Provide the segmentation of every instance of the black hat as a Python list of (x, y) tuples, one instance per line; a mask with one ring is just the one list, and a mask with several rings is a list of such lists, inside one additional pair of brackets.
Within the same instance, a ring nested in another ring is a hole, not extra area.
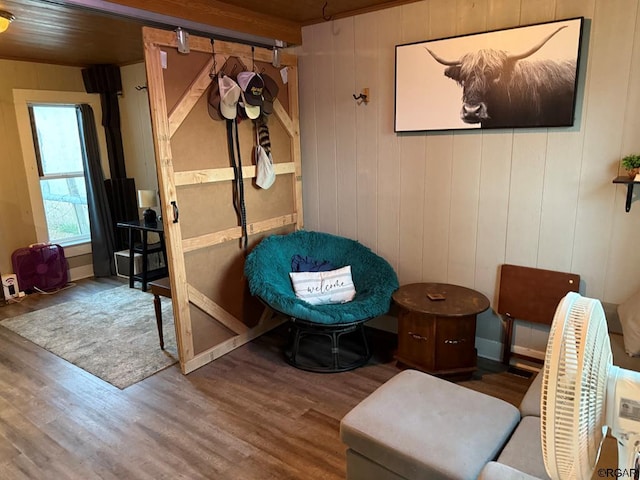
[(237, 79), (238, 83), (242, 90), (245, 101), (247, 104), (255, 106), (263, 106), (263, 97), (264, 83), (262, 77), (254, 72), (239, 72)]

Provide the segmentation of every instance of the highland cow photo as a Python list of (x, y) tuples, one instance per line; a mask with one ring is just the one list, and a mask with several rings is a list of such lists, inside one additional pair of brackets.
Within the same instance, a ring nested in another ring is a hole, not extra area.
[(396, 46), (395, 109), (395, 132), (483, 128), (548, 127), (573, 126), (583, 17), (503, 30)]

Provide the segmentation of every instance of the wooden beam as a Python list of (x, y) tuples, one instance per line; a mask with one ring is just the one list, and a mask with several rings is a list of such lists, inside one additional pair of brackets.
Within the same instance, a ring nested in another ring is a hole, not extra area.
[(216, 0), (190, 0), (186, 2), (174, 0), (112, 0), (114, 3), (173, 17), (187, 20), (212, 26), (263, 37), (282, 40), (290, 44), (298, 45), (302, 44), (301, 26), (295, 22), (264, 14)]
[[(223, 167), (221, 168), (209, 169), (194, 171), (175, 172), (175, 182), (176, 186), (184, 186), (207, 183), (211, 183), (234, 180), (234, 172), (232, 167)], [(274, 163), (274, 171), (276, 175), (295, 173), (296, 169), (294, 162), (284, 162), (282, 163)], [(253, 165), (242, 167), (243, 178), (254, 178), (256, 175), (256, 167)]]
[(235, 336), (218, 344), (211, 348), (203, 352), (198, 354), (185, 364), (184, 373), (188, 373), (218, 358), (247, 343), (287, 321), (285, 317), (281, 315), (273, 315), (273, 312), (266, 308), (261, 317), (260, 323), (246, 332)]
[[(221, 41), (215, 41), (215, 50), (216, 54), (222, 54), (230, 56), (236, 56), (243, 57), (248, 60), (252, 60), (271, 63), (273, 59), (273, 52), (271, 49), (259, 48), (254, 48), (252, 53), (251, 46)], [(297, 65), (297, 56), (286, 52), (287, 51), (280, 51), (280, 61), (282, 66), (293, 66)]]
[(236, 334), (246, 333), (249, 329), (247, 326), (213, 301), (204, 294), (191, 285), (189, 283), (188, 287), (189, 297), (189, 301)]
[(290, 138), (295, 137), (299, 132), (291, 118), (282, 105), (280, 101), (276, 99), (276, 100), (273, 104), (274, 108), (274, 112), (279, 121), (281, 122), (287, 133)]
[[(185, 253), (239, 239), (242, 237), (242, 231), (240, 226), (224, 230), (182, 240), (183, 252)], [(288, 225), (295, 224), (297, 220), (297, 213), (277, 217), (262, 221), (247, 224), (247, 232), (252, 235), (260, 233), (280, 227)]]
[(176, 340), (178, 348), (181, 369), (184, 373), (184, 365), (194, 357), (193, 339), (188, 298), (186, 273), (183, 255), (182, 237), (180, 225), (169, 220), (173, 217), (171, 201), (177, 200), (175, 184), (173, 180), (174, 175), (169, 130), (164, 81), (161, 63), (160, 48), (148, 39), (148, 34), (153, 31), (143, 26), (143, 39), (145, 50), (145, 59), (151, 119), (154, 132), (153, 136), (159, 189), (165, 201), (162, 206), (162, 216), (166, 243), (167, 257), (173, 299), (172, 304), (175, 319), (179, 319), (176, 323)]
[[(172, 137), (196, 104), (202, 95), (207, 89), (212, 81), (210, 75), (213, 64), (213, 58), (210, 58), (204, 67), (188, 88), (169, 114), (169, 124), (170, 136)], [(223, 64), (227, 58), (221, 63)]]

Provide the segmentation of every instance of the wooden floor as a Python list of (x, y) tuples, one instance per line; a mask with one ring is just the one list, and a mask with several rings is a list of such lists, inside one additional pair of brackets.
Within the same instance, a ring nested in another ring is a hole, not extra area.
[[(0, 326), (0, 478), (5, 479), (217, 479), (345, 479), (345, 448), (338, 437), (339, 421), (346, 413), (380, 385), (399, 371), (392, 359), (393, 346), (377, 338), (371, 365), (350, 372), (335, 374), (314, 374), (295, 369), (283, 361), (280, 352), (285, 332), (281, 327), (184, 377), (176, 365), (124, 390), (119, 390)], [(480, 372), (464, 385), (518, 404), (529, 384), (529, 379), (503, 372), (499, 364), (483, 360)], [(0, 308), (0, 319), (51, 305), (122, 284), (116, 280), (99, 281), (87, 280), (79, 283), (76, 287), (53, 296), (28, 296), (23, 303)]]

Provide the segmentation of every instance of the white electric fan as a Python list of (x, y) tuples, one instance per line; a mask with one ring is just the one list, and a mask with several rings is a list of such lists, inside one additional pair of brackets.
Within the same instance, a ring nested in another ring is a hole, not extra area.
[(576, 479), (586, 480), (592, 477), (608, 425), (618, 444), (618, 468), (630, 470), (637, 467), (640, 460), (640, 373), (623, 369), (612, 364), (612, 356), (605, 315), (600, 301), (571, 292), (561, 300), (554, 317), (547, 346), (543, 371), (541, 398), (541, 433), (543, 457), (547, 473), (554, 480)]

